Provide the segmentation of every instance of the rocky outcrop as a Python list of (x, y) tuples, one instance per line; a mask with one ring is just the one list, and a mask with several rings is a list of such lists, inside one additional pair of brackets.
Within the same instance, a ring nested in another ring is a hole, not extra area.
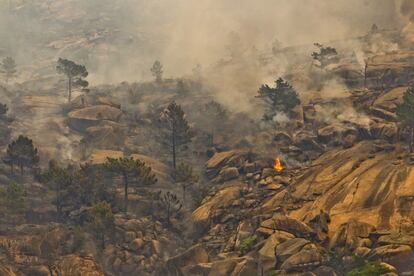
[(222, 169), (226, 169), (226, 167), (234, 167), (238, 168), (243, 166), (245, 162), (245, 157), (246, 152), (239, 150), (231, 150), (233, 151), (220, 152), (216, 153), (207, 161), (206, 166), (206, 175), (211, 179), (217, 176)]
[(341, 225), (333, 237), (330, 242), (330, 248), (342, 248), (340, 247), (356, 248), (360, 244), (360, 240), (369, 237), (369, 234), (375, 230), (374, 226), (367, 223), (362, 222), (351, 219), (346, 223)]
[(242, 192), (245, 185), (236, 182), (230, 186), (222, 189), (213, 195), (202, 202), (201, 206), (196, 209), (192, 214), (192, 219), (195, 223), (204, 225), (208, 223), (212, 215), (218, 210), (223, 209), (232, 205), (234, 201), (240, 198)]
[[(330, 215), (331, 221), (329, 228), (330, 237), (339, 230), (340, 226), (352, 219), (367, 223), (378, 229), (391, 227), (398, 228), (401, 215), (408, 217), (398, 205), (405, 204), (407, 209), (412, 204), (405, 201), (408, 196), (414, 196), (414, 192), (409, 183), (413, 183), (414, 171), (411, 166), (407, 166), (395, 153), (387, 150), (386, 143), (375, 146), (368, 142), (362, 142), (351, 148), (333, 150), (324, 154), (314, 162), (311, 168), (293, 184), (295, 191), (291, 194), (295, 198), (302, 199), (311, 198), (318, 194), (314, 201), (304, 204), (300, 209), (290, 212), (291, 217), (308, 221), (324, 210)], [(412, 219), (410, 214), (408, 219)]]
[(304, 223), (294, 218), (283, 215), (277, 215), (270, 219), (263, 221), (259, 227), (258, 231), (264, 231), (268, 230), (275, 231), (282, 231), (286, 232), (291, 233), (297, 237), (305, 237), (303, 238), (315, 237), (315, 233), (314, 230)]
[(56, 275), (67, 276), (103, 276), (104, 274), (100, 269), (96, 263), (93, 257), (89, 256), (90, 257), (82, 257), (74, 255), (69, 255), (61, 258), (56, 262), (54, 272)]
[(167, 260), (165, 266), (159, 271), (159, 275), (192, 275), (185, 272), (191, 273), (197, 270), (201, 271), (210, 270), (212, 266), (203, 266), (199, 264), (205, 264), (209, 262), (209, 258), (208, 254), (201, 244), (198, 244), (188, 249), (184, 252)]
[(117, 122), (119, 121), (123, 113), (120, 109), (106, 105), (95, 105), (97, 106), (92, 106), (79, 109), (73, 111), (68, 114), (68, 125), (74, 129), (79, 131), (83, 131), (90, 127), (95, 126), (102, 120), (107, 120)]

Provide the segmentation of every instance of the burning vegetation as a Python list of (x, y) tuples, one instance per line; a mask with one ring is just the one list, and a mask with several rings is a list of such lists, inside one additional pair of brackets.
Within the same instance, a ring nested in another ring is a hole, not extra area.
[(280, 159), (278, 158), (276, 158), (274, 162), (274, 163), (273, 167), (276, 172), (279, 173), (283, 171), (284, 169), (284, 168)]

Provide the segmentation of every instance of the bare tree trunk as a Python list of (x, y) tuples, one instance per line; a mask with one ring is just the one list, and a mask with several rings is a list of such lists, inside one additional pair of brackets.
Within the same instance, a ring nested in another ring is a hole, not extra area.
[(410, 139), (409, 143), (410, 153), (414, 152), (413, 151), (413, 147), (414, 133), (414, 127), (410, 127)]
[(68, 101), (70, 104), (71, 100), (72, 86), (72, 77), (69, 77), (68, 80)]
[(168, 203), (167, 210), (167, 224), (170, 225), (170, 203)]
[(128, 176), (125, 172), (123, 176), (124, 180), (124, 212), (127, 213), (128, 205)]
[(366, 90), (367, 86), (367, 72), (368, 64), (366, 60), (365, 60), (364, 75), (364, 87)]
[(173, 122), (172, 131), (172, 146), (173, 162), (173, 168), (176, 169), (176, 135), (175, 126)]
[(183, 190), (183, 203), (185, 206), (186, 202), (186, 185), (184, 182), (182, 186)]
[(60, 184), (58, 183), (56, 183), (56, 208), (58, 219), (59, 220), (60, 220), (61, 214), (61, 203), (60, 188)]
[(102, 231), (101, 237), (101, 241), (102, 243), (101, 242), (102, 249), (105, 249), (105, 235)]

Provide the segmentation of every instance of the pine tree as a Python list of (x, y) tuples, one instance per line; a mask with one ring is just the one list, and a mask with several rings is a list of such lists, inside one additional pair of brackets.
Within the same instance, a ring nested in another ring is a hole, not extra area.
[(38, 164), (39, 160), (38, 151), (34, 146), (32, 140), (25, 136), (21, 135), (15, 140), (12, 143), (8, 145), (7, 151), (4, 160), (5, 163), (10, 165), (13, 174), (14, 165), (17, 165), (20, 169), (22, 176), (24, 171), (24, 167), (32, 167), (37, 164)]
[(88, 75), (88, 71), (87, 71), (85, 66), (76, 64), (75, 62), (65, 59), (59, 58), (57, 62), (56, 71), (57, 69), (58, 74), (63, 74), (67, 77), (68, 81), (68, 102), (72, 101), (71, 100), (72, 90), (75, 87), (80, 87), (84, 91), (88, 92), (87, 88), (89, 84), (88, 81), (84, 80)]
[(151, 69), (151, 72), (154, 77), (155, 77), (155, 81), (158, 83), (160, 83), (162, 82), (163, 68), (162, 63), (161, 65), (160, 61), (156, 60), (153, 65)]
[(179, 213), (182, 208), (182, 205), (180, 201), (176, 195), (168, 191), (159, 197), (162, 205), (164, 206), (166, 213), (167, 224), (170, 225), (171, 223), (171, 218), (175, 213), (175, 215)]
[(124, 192), (124, 211), (127, 212), (128, 206), (128, 189), (131, 181), (135, 179), (136, 186), (145, 186), (155, 184), (157, 181), (155, 174), (152, 171), (151, 167), (146, 165), (145, 162), (135, 159), (131, 158), (119, 158), (117, 159), (108, 157), (106, 163), (104, 164), (104, 168), (109, 171), (117, 175), (119, 175), (123, 178)]
[(8, 108), (6, 104), (4, 104), (0, 103), (0, 117), (2, 117), (6, 115), (8, 111)]
[(106, 202), (100, 202), (93, 205), (89, 213), (90, 221), (90, 227), (94, 232), (97, 238), (101, 241), (101, 245), (102, 249), (105, 249), (105, 242), (107, 235), (113, 231), (114, 227), (114, 216), (112, 212), (111, 205)]
[(206, 103), (200, 111), (200, 125), (204, 128), (210, 139), (210, 145), (213, 145), (214, 140), (214, 136), (216, 132), (221, 130), (225, 128), (226, 123), (228, 119), (228, 115), (227, 112), (222, 105), (215, 101), (211, 101)]
[(10, 215), (10, 219), (14, 222), (16, 222), (16, 219), (21, 217), (27, 210), (26, 201), (26, 195), (27, 195), (25, 190), (22, 186), (12, 182), (4, 189), (0, 187), (0, 205), (3, 209), (2, 213), (5, 214)]
[(403, 97), (403, 101), (397, 107), (396, 111), (397, 117), (402, 124), (403, 129), (404, 128), (408, 128), (410, 133), (409, 144), (410, 152), (413, 152), (414, 132), (414, 85), (409, 88), (408, 88)]
[(268, 105), (269, 111), (264, 117), (265, 120), (269, 120), (273, 118), (278, 112), (282, 112), (288, 114), (296, 106), (300, 104), (300, 100), (296, 91), (289, 83), (280, 78), (275, 82), (276, 86), (273, 88), (266, 85), (262, 85), (258, 91), (258, 96), (256, 97), (263, 99)]
[(324, 47), (322, 44), (316, 43), (314, 45), (319, 48), (319, 52), (313, 52), (311, 56), (313, 57), (313, 59), (319, 62), (319, 66), (320, 68), (324, 68), (330, 64), (340, 61), (339, 60), (338, 54), (336, 49), (332, 47)]
[(16, 68), (16, 64), (13, 58), (9, 57), (7, 57), (2, 60), (1, 69), (1, 73), (3, 73), (4, 74), (6, 79), (6, 83), (8, 83), (8, 80), (13, 77), (14, 77), (17, 71)]
[(192, 135), (190, 127), (185, 117), (185, 114), (180, 105), (173, 102), (168, 105), (168, 107), (162, 112), (160, 120), (163, 124), (166, 131), (166, 136), (164, 137), (167, 145), (171, 147), (173, 163), (173, 168), (176, 169), (176, 161), (177, 153), (181, 148), (183, 146), (191, 142)]
[(51, 160), (49, 164), (48, 170), (41, 175), (41, 180), (49, 185), (49, 186), (55, 193), (55, 199), (53, 203), (56, 207), (56, 210), (58, 219), (62, 219), (64, 207), (70, 206), (73, 201), (75, 201), (76, 192), (72, 194), (71, 189), (74, 182), (74, 172), (73, 168), (69, 166), (65, 168), (58, 165), (57, 161)]
[(172, 176), (175, 182), (181, 186), (182, 187), (183, 195), (183, 202), (185, 205), (186, 201), (186, 193), (189, 187), (193, 185), (198, 181), (198, 177), (194, 175), (193, 169), (190, 164), (180, 163), (174, 171)]

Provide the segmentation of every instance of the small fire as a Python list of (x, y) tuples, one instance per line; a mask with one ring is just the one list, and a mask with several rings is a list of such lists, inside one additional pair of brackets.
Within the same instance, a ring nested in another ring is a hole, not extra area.
[(283, 169), (283, 167), (279, 158), (277, 158), (274, 163), (273, 168), (274, 168), (276, 172), (281, 172)]

